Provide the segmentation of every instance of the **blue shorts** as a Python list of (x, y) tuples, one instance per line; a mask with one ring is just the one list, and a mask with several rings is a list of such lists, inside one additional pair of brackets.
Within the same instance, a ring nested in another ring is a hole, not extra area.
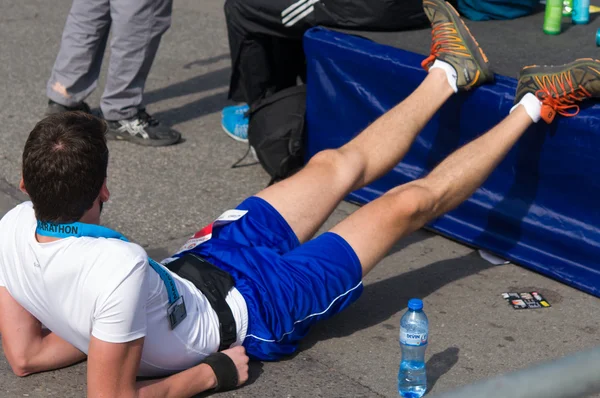
[(231, 274), (238, 289), (245, 299), (249, 315), (247, 336), (243, 344), (250, 358), (260, 360), (276, 360), (295, 352), (299, 342), (316, 322), (329, 318), (347, 307), (361, 295), (363, 289), (361, 265), (354, 251), (342, 237), (333, 233), (325, 233), (301, 245), (288, 223), (269, 203), (257, 197), (249, 197), (236, 208), (248, 211), (246, 215), (234, 222), (215, 228), (211, 239), (190, 250)]

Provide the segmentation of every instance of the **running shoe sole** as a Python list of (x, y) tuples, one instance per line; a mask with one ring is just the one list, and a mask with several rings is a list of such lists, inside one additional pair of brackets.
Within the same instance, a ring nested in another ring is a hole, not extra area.
[(230, 137), (236, 141), (241, 142), (248, 143), (248, 139), (243, 139), (233, 134), (227, 130), (223, 124), (221, 124), (221, 126), (224, 132)]

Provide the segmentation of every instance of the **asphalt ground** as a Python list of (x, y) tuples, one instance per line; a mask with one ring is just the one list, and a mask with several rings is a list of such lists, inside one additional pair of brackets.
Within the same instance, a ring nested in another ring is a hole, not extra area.
[[(429, 387), (434, 392), (446, 391), (494, 375), (594, 347), (600, 343), (600, 307), (598, 299), (515, 265), (494, 266), (481, 259), (477, 251), (426, 231), (420, 231), (398, 244), (366, 280), (363, 297), (345, 312), (316, 327), (295, 357), (276, 363), (252, 363), (250, 383), (235, 391), (218, 395), (226, 397), (395, 397), (399, 357), (399, 321), (409, 298), (422, 297), (430, 323), (430, 343), (426, 353)], [(144, 246), (154, 258), (166, 257), (191, 234), (268, 183), (268, 177), (259, 166), (231, 169), (231, 165), (245, 153), (246, 147), (221, 133), (220, 109), (228, 104), (226, 96), (230, 67), (222, 1), (177, 0), (174, 6), (173, 27), (166, 33), (145, 90), (149, 111), (166, 122), (172, 123), (184, 134), (185, 142), (169, 148), (145, 148), (122, 142), (110, 143), (109, 187), (113, 196), (105, 208), (104, 223)], [(56, 55), (70, 0), (43, 1), (39, 0), (3, 0), (0, 4), (0, 82), (0, 216), (24, 198), (16, 188), (19, 180), (21, 151), (29, 131), (40, 118), (46, 105), (45, 85)], [(85, 397), (86, 363), (65, 369), (22, 378), (15, 377), (0, 353), (0, 397)], [(518, 311), (510, 308), (501, 296), (502, 292), (522, 292), (535, 290), (545, 295), (552, 308)], [(323, 229), (327, 229), (357, 209), (356, 205), (341, 203)], [(98, 105), (103, 79), (89, 101), (94, 106)]]

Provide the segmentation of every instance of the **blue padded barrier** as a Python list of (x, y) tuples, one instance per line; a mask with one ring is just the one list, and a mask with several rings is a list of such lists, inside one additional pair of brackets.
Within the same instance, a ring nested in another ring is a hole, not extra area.
[[(530, 129), (478, 191), (458, 208), (428, 225), (435, 231), (472, 246), (483, 249), (600, 297), (600, 160), (597, 153), (600, 146), (600, 105), (592, 103), (583, 106), (579, 116), (572, 118), (558, 117), (551, 126), (541, 121)], [(321, 28), (314, 28), (306, 33), (304, 40), (308, 71), (307, 124), (307, 158), (326, 148), (336, 148), (347, 142), (382, 114), (409, 95), (427, 74), (420, 66), (423, 56), (399, 49), (378, 44), (362, 38)], [(425, 175), (450, 153), (500, 122), (513, 105), (516, 79), (496, 75), (496, 84), (482, 86), (469, 93), (460, 93), (447, 102), (421, 133), (404, 160), (385, 176), (367, 187), (352, 193), (347, 199), (362, 204), (369, 202), (394, 187)]]

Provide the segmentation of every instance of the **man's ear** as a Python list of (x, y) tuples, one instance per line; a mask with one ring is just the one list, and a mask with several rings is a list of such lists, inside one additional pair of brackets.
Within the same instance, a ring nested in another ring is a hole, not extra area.
[(104, 203), (107, 202), (110, 198), (110, 193), (107, 187), (107, 180), (105, 179), (101, 188), (99, 196), (100, 201)]
[(19, 188), (23, 193), (28, 195), (27, 190), (26, 192), (24, 181), (22, 177), (21, 178), (19, 184)]

